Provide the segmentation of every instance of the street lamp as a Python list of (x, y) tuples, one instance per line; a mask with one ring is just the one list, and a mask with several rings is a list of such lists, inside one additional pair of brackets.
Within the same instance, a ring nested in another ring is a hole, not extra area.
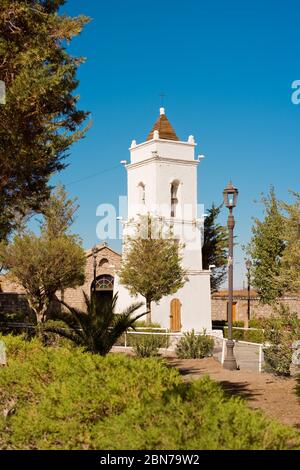
[(92, 249), (93, 261), (93, 279), (94, 277), (93, 284), (93, 293), (97, 292), (96, 291), (96, 279), (97, 261), (97, 248), (95, 245)]
[(245, 264), (247, 271), (247, 279), (248, 283), (247, 287), (248, 291), (248, 299), (247, 310), (248, 324), (250, 320), (250, 287), (251, 279), (250, 272), (252, 265), (252, 264), (251, 260), (247, 260)]
[(237, 363), (233, 352), (234, 346), (232, 331), (232, 321), (233, 299), (233, 232), (235, 224), (233, 213), (233, 208), (237, 206), (238, 189), (233, 186), (232, 182), (229, 182), (228, 186), (224, 189), (223, 194), (225, 206), (229, 209), (229, 213), (227, 225), (229, 230), (229, 246), (228, 269), (228, 336), (226, 357), (223, 364), (223, 368), (230, 370), (237, 370)]

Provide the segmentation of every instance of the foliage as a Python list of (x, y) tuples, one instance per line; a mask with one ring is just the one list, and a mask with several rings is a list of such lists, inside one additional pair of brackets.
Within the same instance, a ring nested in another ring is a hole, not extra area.
[(221, 211), (222, 205), (216, 207), (213, 203), (212, 208), (207, 211), (209, 215), (205, 218), (204, 227), (204, 243), (202, 249), (202, 259), (203, 269), (209, 269), (210, 264), (217, 266), (212, 270), (211, 277), (211, 288), (212, 292), (217, 292), (226, 279), (227, 273), (228, 249), (228, 232), (227, 228), (221, 225), (216, 221)]
[(147, 321), (143, 320), (140, 320), (136, 322), (134, 326), (136, 327), (134, 328), (146, 328), (148, 330), (152, 328), (161, 328), (161, 324), (153, 322), (150, 323), (150, 325)]
[(171, 232), (164, 233), (164, 227), (157, 227), (155, 222), (149, 215), (140, 218), (135, 236), (128, 236), (126, 240), (126, 246), (125, 253), (123, 257), (121, 270), (119, 274), (121, 284), (125, 285), (131, 294), (135, 296), (139, 294), (145, 297), (148, 314), (147, 319), (150, 324), (151, 320), (151, 302), (159, 302), (163, 296), (173, 294), (185, 284), (186, 271), (181, 266), (180, 246), (173, 237)]
[(159, 336), (151, 335), (147, 334), (149, 335), (140, 335), (136, 337), (134, 337), (132, 342), (133, 346), (133, 349), (137, 357), (142, 357), (140, 358), (158, 356), (159, 349), (161, 346), (161, 339)]
[(184, 333), (183, 337), (182, 337), (177, 345), (176, 350), (176, 354), (178, 358), (185, 359), (200, 359), (211, 355), (214, 347), (214, 341), (211, 337), (207, 336), (205, 330), (199, 335), (196, 334), (194, 330), (190, 332)]
[(284, 230), (286, 245), (281, 262), (280, 281), (285, 288), (286, 291), (299, 294), (300, 288), (300, 194), (292, 192), (293, 196), (296, 198), (294, 202), (290, 204), (285, 203), (281, 203), (282, 207), (285, 211)]
[(175, 369), (166, 367), (163, 361), (152, 358), (142, 360), (121, 355), (110, 355), (103, 357), (82, 352), (79, 348), (43, 348), (37, 340), (28, 343), (16, 338), (6, 337), (9, 365), (0, 370), (0, 445), (1, 449), (44, 450), (150, 450), (227, 449), (242, 450), (295, 448), (299, 446), (299, 432), (269, 420), (262, 413), (249, 409), (241, 398), (226, 396), (220, 386), (207, 377), (190, 383), (184, 383)]
[(6, 105), (0, 107), (0, 153), (1, 167), (0, 190), (0, 240), (6, 237), (16, 226), (20, 216), (31, 210), (39, 211), (43, 202), (49, 197), (48, 179), (54, 172), (62, 170), (65, 166), (64, 160), (71, 145), (83, 137), (86, 131), (82, 126), (88, 114), (77, 109), (78, 95), (74, 94), (78, 84), (76, 77), (77, 70), (84, 59), (69, 55), (65, 46), (79, 34), (89, 20), (86, 16), (72, 17), (58, 14), (59, 7), (64, 4), (65, 0), (0, 0), (0, 77), (6, 84)]
[(86, 305), (86, 312), (72, 307), (64, 302), (60, 302), (69, 310), (57, 314), (57, 318), (64, 323), (64, 327), (58, 326), (54, 324), (46, 326), (44, 332), (51, 332), (68, 339), (90, 352), (102, 355), (106, 355), (125, 331), (129, 328), (133, 326), (136, 321), (147, 313), (133, 315), (144, 303), (138, 302), (132, 304), (125, 310), (121, 313), (115, 315), (115, 309), (117, 301), (117, 295), (115, 295), (111, 301), (102, 302), (97, 296), (92, 296), (90, 300), (87, 295), (83, 292)]
[(280, 205), (277, 200), (274, 188), (272, 186), (267, 196), (262, 195), (261, 202), (264, 206), (265, 217), (263, 221), (254, 218), (254, 224), (252, 228), (252, 238), (247, 248), (247, 252), (251, 257), (253, 261), (253, 265), (251, 270), (252, 282), (253, 287), (259, 292), (261, 303), (271, 304), (277, 301), (283, 292), (282, 284), (279, 278), (282, 257), (285, 246), (284, 235), (284, 219)]
[(269, 318), (264, 320), (263, 325), (265, 332), (265, 337), (266, 347), (264, 351), (264, 356), (266, 365), (266, 369), (279, 375), (288, 376), (290, 375), (290, 368), (292, 361), (292, 356), (293, 352), (292, 345), (294, 341), (299, 340), (300, 336), (300, 321), (296, 313), (290, 312), (288, 307), (281, 305), (277, 314)]
[(64, 189), (60, 187), (53, 194), (45, 209), (45, 218), (41, 226), (41, 235), (38, 236), (31, 232), (25, 232), (14, 237), (13, 242), (2, 247), (0, 251), (0, 257), (5, 267), (10, 270), (10, 275), (18, 281), (25, 289), (30, 306), (36, 314), (37, 323), (44, 322), (48, 308), (55, 297), (56, 291), (81, 285), (84, 281), (86, 260), (85, 253), (77, 236), (66, 233), (68, 229), (75, 210), (73, 206), (74, 201), (68, 200)]
[[(264, 342), (264, 333), (261, 322), (260, 323), (256, 320), (250, 320), (249, 325), (249, 329), (234, 329), (237, 328), (244, 328), (244, 321), (233, 321), (233, 327), (234, 327), (232, 332), (234, 340), (239, 341), (243, 341), (256, 343), (261, 344)], [(228, 336), (228, 327), (226, 321), (226, 325), (224, 328), (224, 337), (227, 338)], [(255, 328), (253, 330), (250, 328)]]
[(75, 219), (75, 214), (79, 207), (77, 203), (77, 198), (69, 199), (65, 187), (59, 184), (48, 200), (42, 205), (43, 217), (43, 221), (41, 224), (41, 233), (51, 239), (55, 239), (69, 233), (69, 230)]

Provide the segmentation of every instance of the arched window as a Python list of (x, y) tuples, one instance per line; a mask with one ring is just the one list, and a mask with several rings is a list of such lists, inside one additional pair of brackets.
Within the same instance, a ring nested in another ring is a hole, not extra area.
[(96, 278), (96, 291), (112, 291), (114, 287), (114, 277), (110, 275), (103, 275)]
[(179, 182), (180, 181), (176, 180), (171, 183), (171, 217), (176, 217), (176, 211), (178, 203), (178, 194)]
[(102, 258), (99, 263), (99, 267), (105, 268), (103, 267), (109, 267), (109, 260), (106, 258)]
[(145, 186), (141, 181), (141, 184), (140, 182), (138, 186), (139, 196), (139, 204), (143, 204), (144, 206), (145, 202)]

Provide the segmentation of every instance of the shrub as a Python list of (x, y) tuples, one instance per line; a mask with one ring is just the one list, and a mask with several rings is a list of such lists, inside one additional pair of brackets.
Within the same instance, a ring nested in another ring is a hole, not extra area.
[(161, 345), (161, 338), (157, 336), (153, 335), (139, 335), (133, 338), (132, 337), (133, 345), (133, 349), (135, 353), (138, 357), (149, 357), (158, 356), (159, 349)]
[(144, 328), (148, 329), (155, 328), (161, 328), (161, 325), (158, 323), (153, 322), (149, 323), (147, 321), (139, 320), (135, 322), (134, 327), (137, 328)]
[(205, 329), (201, 335), (196, 335), (194, 329), (190, 332), (184, 333), (176, 348), (176, 354), (178, 358), (185, 359), (194, 359), (203, 358), (212, 355), (214, 344), (213, 339), (206, 335)]
[(300, 336), (300, 321), (296, 313), (291, 312), (288, 307), (281, 305), (276, 315), (264, 320), (263, 325), (265, 331), (264, 338), (267, 346), (264, 351), (265, 365), (266, 370), (279, 375), (289, 376), (293, 352), (292, 345), (295, 340), (299, 340)]
[(296, 448), (299, 444), (299, 432), (269, 420), (262, 413), (249, 409), (240, 398), (226, 396), (220, 386), (207, 377), (185, 384), (177, 371), (166, 366), (163, 361), (152, 358), (146, 359), (131, 358), (124, 355), (111, 354), (105, 357), (84, 352), (78, 348), (68, 349), (46, 348), (37, 340), (25, 343), (18, 337), (5, 337), (10, 366), (0, 369), (0, 449), (5, 450), (144, 450), (234, 449), (239, 450)]

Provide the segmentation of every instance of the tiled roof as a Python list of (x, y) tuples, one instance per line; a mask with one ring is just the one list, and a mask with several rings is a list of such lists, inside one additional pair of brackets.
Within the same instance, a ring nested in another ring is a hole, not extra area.
[(160, 115), (150, 132), (147, 138), (147, 142), (148, 141), (153, 139), (154, 131), (158, 130), (159, 134), (159, 138), (162, 139), (170, 140), (179, 141), (179, 139), (165, 114), (164, 109), (165, 108), (161, 108)]

